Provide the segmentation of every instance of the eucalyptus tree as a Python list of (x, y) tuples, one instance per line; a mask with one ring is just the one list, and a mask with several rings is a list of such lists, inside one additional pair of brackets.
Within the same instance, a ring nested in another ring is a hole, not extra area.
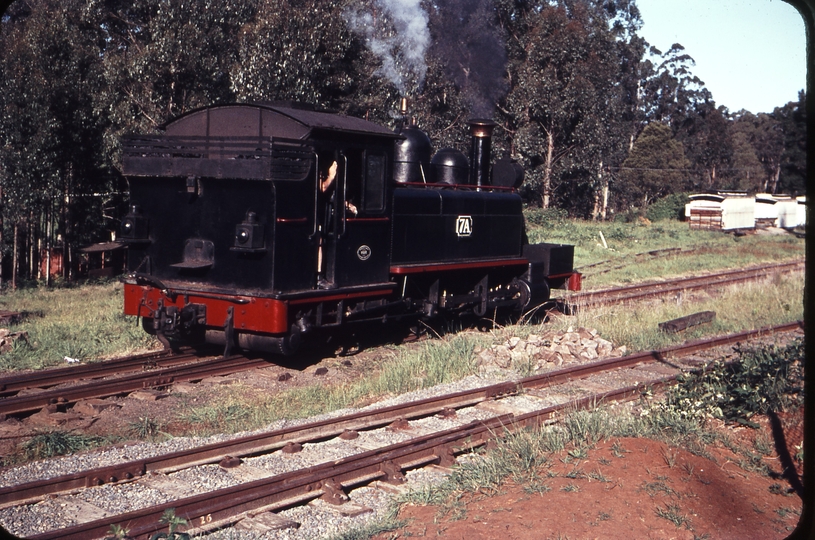
[(137, 2), (122, 0), (94, 0), (104, 16), (102, 27), (105, 32), (105, 50), (102, 57), (106, 82), (106, 94), (100, 98), (107, 106), (113, 128), (109, 133), (109, 149), (116, 149), (118, 134), (129, 131), (145, 132), (156, 129), (172, 118), (196, 108), (221, 102), (235, 101), (235, 94), (230, 73), (238, 59), (236, 43), (239, 35), (256, 15), (256, 0), (141, 0)]
[(712, 100), (702, 103), (697, 103), (691, 113), (687, 115), (675, 135), (684, 145), (688, 159), (696, 170), (697, 183), (697, 189), (706, 189), (711, 190), (724, 189), (728, 181), (728, 174), (731, 168), (733, 150), (728, 125), (728, 110), (724, 107), (716, 107)]
[(677, 193), (688, 189), (693, 185), (690, 176), (690, 163), (686, 157), (682, 143), (674, 138), (671, 128), (660, 122), (652, 122), (646, 126), (634, 143), (633, 148), (617, 173), (617, 180), (614, 184), (615, 196), (627, 207), (647, 207), (649, 202), (673, 193)]
[(632, 41), (640, 17), (632, 2), (618, 2), (612, 6), (609, 2), (585, 0), (539, 2), (533, 6), (504, 2), (502, 20), (510, 40), (509, 92), (501, 107), (503, 120), (511, 137), (512, 148), (523, 160), (529, 172), (528, 189), (544, 208), (556, 201), (579, 214), (590, 214), (597, 206), (597, 194), (604, 184), (603, 173), (609, 166), (618, 165), (624, 156), (623, 150), (629, 139), (635, 96), (638, 56), (642, 51), (642, 43)]
[[(772, 192), (776, 189), (781, 169), (782, 157), (784, 152), (785, 134), (780, 121), (772, 115), (764, 113), (755, 115), (748, 111), (741, 111), (733, 116), (731, 128), (734, 148), (740, 148), (739, 159), (743, 161), (744, 155), (747, 149), (741, 149), (742, 141), (747, 141), (759, 165), (758, 174), (753, 174), (753, 180), (747, 183), (746, 189), (753, 191)], [(734, 162), (734, 166), (739, 170), (744, 168), (744, 164)]]
[(50, 278), (50, 258), (52, 242), (61, 237), (66, 268), (70, 268), (74, 248), (92, 237), (100, 224), (101, 214), (92, 194), (106, 188), (107, 179), (99, 150), (105, 125), (104, 118), (94, 100), (103, 85), (99, 63), (101, 37), (98, 23), (82, 0), (32, 0), (21, 7), (22, 11), (2, 20), (2, 80), (0, 130), (3, 136), (0, 158), (3, 172), (4, 220), (12, 229), (13, 257), (26, 260), (27, 265), (14, 265), (15, 269), (27, 266), (25, 273), (29, 278), (37, 278), (40, 245), (46, 252), (46, 276)]
[(798, 102), (790, 102), (782, 107), (777, 107), (772, 114), (772, 118), (779, 122), (784, 138), (783, 151), (781, 157), (779, 174), (775, 177), (778, 183), (769, 185), (768, 190), (774, 193), (778, 191), (797, 195), (806, 193), (807, 179), (807, 160), (806, 99), (806, 94), (803, 90), (799, 92)]

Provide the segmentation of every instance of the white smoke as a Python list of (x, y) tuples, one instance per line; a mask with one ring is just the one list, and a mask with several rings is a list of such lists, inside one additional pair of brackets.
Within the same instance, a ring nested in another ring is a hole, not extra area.
[[(363, 36), (369, 49), (381, 60), (382, 64), (378, 73), (394, 84), (402, 95), (406, 94), (408, 84), (413, 83), (419, 89), (423, 84), (427, 69), (425, 54), (430, 43), (430, 34), (428, 26), (428, 15), (421, 6), (420, 0), (375, 0), (371, 7), (375, 12), (362, 12), (346, 11), (345, 17), (351, 30)], [(382, 17), (376, 17), (373, 13), (381, 13)]]

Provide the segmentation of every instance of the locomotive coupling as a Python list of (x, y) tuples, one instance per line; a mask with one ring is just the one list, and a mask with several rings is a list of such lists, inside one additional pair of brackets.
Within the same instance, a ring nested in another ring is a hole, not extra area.
[(206, 324), (206, 305), (200, 304), (188, 304), (179, 309), (177, 306), (165, 306), (160, 303), (157, 309), (153, 311), (152, 324), (152, 329), (156, 334), (171, 335), (188, 334), (194, 327)]

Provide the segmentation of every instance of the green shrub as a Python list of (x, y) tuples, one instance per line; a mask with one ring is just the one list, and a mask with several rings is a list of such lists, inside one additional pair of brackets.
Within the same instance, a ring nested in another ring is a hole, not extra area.
[(681, 220), (684, 213), (685, 206), (689, 201), (687, 193), (674, 193), (658, 200), (649, 205), (645, 213), (645, 217), (651, 221), (672, 220)]
[(680, 383), (669, 392), (666, 404), (656, 406), (669, 408), (679, 411), (682, 416), (699, 420), (712, 417), (753, 426), (749, 419), (756, 414), (765, 414), (771, 411), (781, 411), (803, 402), (803, 373), (799, 362), (803, 357), (803, 343), (796, 342), (783, 348), (769, 346), (743, 351), (739, 362), (728, 364), (716, 363), (712, 368), (697, 374), (688, 374), (680, 379)]
[(557, 227), (562, 226), (568, 221), (568, 212), (564, 209), (551, 207), (546, 209), (536, 208), (529, 208), (524, 212), (528, 223), (539, 226), (548, 227)]

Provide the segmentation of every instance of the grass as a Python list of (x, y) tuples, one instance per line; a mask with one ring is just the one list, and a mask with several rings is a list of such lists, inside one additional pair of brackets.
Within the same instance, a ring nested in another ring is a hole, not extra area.
[(112, 440), (101, 437), (56, 430), (54, 431), (42, 432), (23, 442), (19, 446), (19, 451), (16, 455), (8, 456), (3, 460), (5, 466), (17, 461), (25, 462), (49, 458), (56, 456), (73, 454), (77, 452), (96, 447), (104, 443), (110, 443)]
[(313, 416), (345, 408), (365, 405), (375, 400), (458, 380), (476, 371), (474, 350), (488, 338), (474, 333), (449, 334), (442, 339), (423, 342), (419, 347), (399, 349), (373, 370), (353, 382), (341, 385), (329, 386), (318, 384), (286, 390), (274, 395), (237, 385), (217, 390), (218, 399), (202, 405), (187, 400), (177, 418), (178, 423), (189, 425), (189, 434), (201, 435), (216, 432), (233, 432), (258, 428), (280, 419), (301, 418)]
[[(585, 270), (584, 287), (591, 289), (631, 283), (639, 281), (775, 262), (804, 257), (805, 241), (792, 235), (750, 235), (739, 237), (716, 231), (690, 230), (687, 223), (669, 220), (649, 223), (594, 222), (562, 218), (546, 220), (537, 218), (541, 210), (526, 210), (529, 243), (546, 242), (571, 244), (575, 246), (575, 267), (603, 263)], [(640, 254), (670, 248), (682, 248), (679, 254), (654, 257)], [(608, 247), (603, 246), (601, 233)]]
[(18, 340), (11, 351), (0, 355), (0, 373), (23, 369), (35, 369), (64, 364), (66, 357), (86, 361), (95, 361), (107, 357), (124, 355), (140, 350), (155, 348), (158, 343), (143, 331), (134, 318), (122, 315), (122, 284), (112, 283), (53, 288), (28, 288), (15, 291), (3, 291), (0, 295), (0, 309), (34, 314), (9, 329), (13, 331), (24, 331), (28, 333), (28, 343)]
[[(730, 287), (719, 293), (696, 293), (690, 298), (659, 300), (640, 304), (634, 307), (623, 305), (597, 306), (578, 310), (575, 315), (554, 318), (544, 326), (530, 325), (510, 329), (523, 334), (565, 330), (569, 327), (583, 327), (596, 329), (602, 337), (613, 342), (617, 346), (625, 345), (629, 352), (662, 348), (678, 343), (708, 336), (754, 329), (803, 319), (803, 295), (804, 279), (802, 275), (790, 274), (769, 281), (744, 283)], [(702, 311), (714, 311), (717, 317), (711, 322), (674, 334), (663, 333), (657, 324)]]

